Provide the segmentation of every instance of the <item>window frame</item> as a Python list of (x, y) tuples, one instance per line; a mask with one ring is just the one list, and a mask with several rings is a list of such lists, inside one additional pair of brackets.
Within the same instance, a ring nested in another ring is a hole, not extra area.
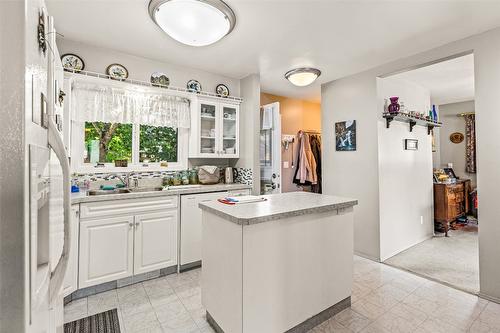
[(184, 170), (188, 168), (189, 129), (183, 128), (178, 128), (177, 145), (177, 162), (168, 162), (168, 167), (164, 167), (160, 166), (160, 162), (148, 163), (148, 167), (139, 162), (140, 123), (132, 123), (132, 160), (127, 167), (115, 167), (114, 163), (104, 163), (105, 167), (95, 167), (95, 164), (89, 163), (85, 163), (83, 155), (85, 148), (85, 124), (72, 121), (71, 124), (72, 129), (71, 134), (71, 166), (73, 172), (82, 173), (105, 173), (122, 172), (139, 171), (143, 172), (154, 171), (175, 171)]

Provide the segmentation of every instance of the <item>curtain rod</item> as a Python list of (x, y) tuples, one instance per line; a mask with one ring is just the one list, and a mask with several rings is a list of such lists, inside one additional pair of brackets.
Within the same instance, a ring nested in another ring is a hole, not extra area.
[(475, 115), (475, 112), (463, 112), (465, 113), (460, 113), (456, 115), (459, 117), (461, 117), (469, 115)]

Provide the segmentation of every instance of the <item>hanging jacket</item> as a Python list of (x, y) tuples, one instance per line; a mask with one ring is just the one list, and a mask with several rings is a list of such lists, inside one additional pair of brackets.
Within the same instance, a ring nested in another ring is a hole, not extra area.
[(316, 135), (312, 135), (310, 141), (311, 145), (311, 149), (316, 162), (316, 170), (317, 182), (316, 184), (312, 186), (312, 192), (318, 193), (322, 193), (322, 187), (321, 166), (321, 141), (320, 136)]
[(297, 165), (297, 169), (294, 178), (294, 184), (304, 185), (317, 184), (316, 161), (311, 150), (311, 146), (309, 140), (309, 135), (305, 133), (299, 131), (299, 145)]

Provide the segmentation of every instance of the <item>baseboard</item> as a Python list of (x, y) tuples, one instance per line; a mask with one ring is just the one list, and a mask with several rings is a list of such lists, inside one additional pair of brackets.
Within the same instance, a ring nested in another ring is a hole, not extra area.
[(367, 259), (373, 261), (381, 263), (379, 262), (381, 262), (379, 258), (373, 257), (364, 253), (358, 252), (359, 251), (354, 251), (354, 255)]
[(480, 292), (479, 291), (478, 296), (489, 301), (500, 304), (500, 298), (495, 297), (484, 294)]

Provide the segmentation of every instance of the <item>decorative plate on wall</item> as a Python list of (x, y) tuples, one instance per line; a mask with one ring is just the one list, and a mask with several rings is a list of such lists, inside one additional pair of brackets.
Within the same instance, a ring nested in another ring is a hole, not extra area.
[(464, 136), (463, 134), (458, 132), (455, 132), (450, 135), (450, 141), (453, 143), (458, 144), (464, 141)]
[(119, 80), (123, 80), (127, 78), (129, 74), (127, 69), (122, 65), (116, 63), (109, 65), (106, 69), (106, 74), (110, 76), (113, 79)]
[(61, 56), (61, 60), (63, 68), (68, 71), (73, 71), (78, 72), (84, 69), (85, 68), (85, 64), (81, 57), (77, 55), (69, 53), (68, 53)]
[(202, 91), (202, 87), (200, 83), (196, 80), (189, 80), (187, 83), (187, 87), (188, 91), (193, 92), (199, 93)]
[(223, 84), (219, 84), (218, 86), (217, 84), (215, 91), (218, 96), (223, 97), (228, 97), (229, 95), (229, 90), (227, 86)]
[(155, 72), (151, 74), (150, 82), (155, 86), (161, 86), (166, 87), (169, 85), (170, 81), (166, 74), (158, 72)]

